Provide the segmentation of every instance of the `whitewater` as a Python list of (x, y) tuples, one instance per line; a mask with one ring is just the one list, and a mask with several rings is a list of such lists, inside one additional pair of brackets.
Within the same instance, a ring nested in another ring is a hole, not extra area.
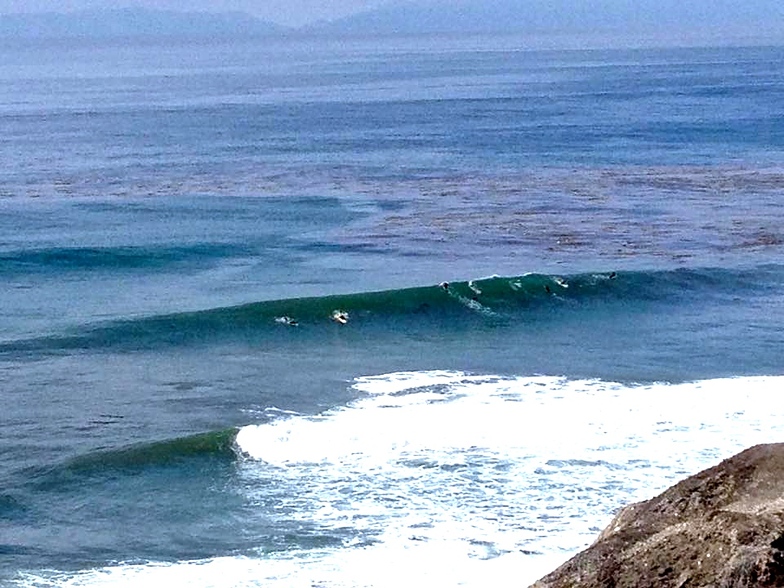
[(784, 414), (780, 377), (718, 379), (676, 384), (625, 385), (611, 382), (547, 377), (498, 377), (449, 372), (407, 372), (357, 378), (352, 387), (362, 393), (359, 400), (316, 416), (278, 415), (268, 424), (242, 427), (236, 436), (238, 488), (249, 506), (262, 511), (272, 502), (277, 525), (284, 529), (310, 528), (310, 532), (341, 536), (340, 545), (291, 550), (282, 545), (257, 554), (173, 563), (157, 562), (113, 566), (65, 577), (58, 575), (26, 576), (19, 586), (127, 586), (160, 582), (180, 586), (396, 586), (403, 582), (441, 586), (521, 585), (535, 580), (594, 538), (617, 508), (651, 495), (743, 448), (780, 436)]

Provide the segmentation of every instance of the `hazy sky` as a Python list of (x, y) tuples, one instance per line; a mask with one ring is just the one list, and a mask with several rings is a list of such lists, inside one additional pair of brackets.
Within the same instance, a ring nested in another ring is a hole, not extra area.
[[(722, 23), (728, 27), (741, 21), (784, 28), (784, 0), (512, 0), (429, 0), (419, 0), (417, 7), (434, 2), (454, 8), (464, 2), (473, 8), (467, 12), (469, 16), (479, 10), (479, 15), (492, 14), (500, 7), (506, 7), (504, 14), (512, 14), (514, 19), (527, 13), (523, 8), (531, 8), (539, 13), (568, 14), (566, 21), (587, 17), (586, 22), (595, 23), (605, 19), (609, 22), (620, 19), (640, 20), (641, 16), (649, 15), (647, 20), (664, 26), (699, 27), (706, 23)], [(0, 0), (0, 14), (12, 12), (60, 12), (91, 8), (116, 8), (135, 6), (174, 10), (225, 11), (240, 11), (280, 24), (296, 26), (321, 20), (331, 20), (354, 13), (388, 4), (400, 4), (403, 0), (190, 0), (186, 2), (182, 0)]]
[(385, 4), (389, 0), (191, 0), (187, 2), (179, 0), (0, 0), (0, 13), (23, 12), (62, 12), (87, 8), (106, 7), (123, 7), (131, 5), (177, 10), (242, 11), (281, 24), (298, 25), (322, 19), (331, 19)]

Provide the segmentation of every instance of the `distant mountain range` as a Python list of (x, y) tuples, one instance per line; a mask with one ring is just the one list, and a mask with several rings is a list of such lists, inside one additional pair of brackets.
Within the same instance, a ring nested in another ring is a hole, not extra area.
[(321, 22), (297, 29), (287, 28), (238, 12), (213, 13), (168, 11), (137, 8), (90, 10), (76, 12), (0, 15), (0, 38), (144, 37), (155, 36), (242, 37), (283, 34), (360, 35), (389, 34), (500, 32), (569, 33), (574, 32), (623, 32), (701, 29), (754, 30), (755, 26), (784, 32), (784, 0), (757, 0), (743, 4), (734, 0), (494, 0), (490, 2), (482, 0), (435, 0), (415, 3), (408, 0), (399, 0), (384, 7), (328, 22)]
[(759, 26), (784, 28), (784, 0), (758, 0), (744, 3), (733, 0), (454, 0), (433, 0), (429, 2), (414, 2), (406, 0), (327, 23), (321, 23), (310, 29), (326, 32), (352, 33), (507, 32), (528, 32), (653, 31), (675, 28), (685, 29), (722, 28), (729, 29)]
[(89, 38), (187, 36), (210, 37), (241, 37), (276, 34), (285, 31), (283, 27), (257, 19), (245, 13), (235, 12), (216, 13), (167, 11), (138, 8), (123, 8), (119, 9), (89, 10), (64, 13), (51, 12), (47, 13), (9, 14), (0, 15), (0, 38)]

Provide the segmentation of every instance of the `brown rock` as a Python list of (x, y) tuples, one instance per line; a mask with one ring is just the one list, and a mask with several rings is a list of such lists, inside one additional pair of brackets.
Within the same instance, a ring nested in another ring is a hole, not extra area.
[(654, 499), (624, 507), (591, 546), (534, 584), (533, 588), (599, 587), (606, 588), (693, 588), (704, 587), (727, 588), (784, 586), (784, 443), (755, 446), (675, 485)]

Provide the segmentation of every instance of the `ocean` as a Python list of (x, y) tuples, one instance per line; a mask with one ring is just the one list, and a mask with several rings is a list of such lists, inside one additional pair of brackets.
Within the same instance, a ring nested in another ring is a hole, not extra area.
[(784, 46), (561, 48), (520, 37), (426, 37), (311, 39), (2, 42), (0, 83), (0, 586), (29, 588), (161, 585), (199, 587), (521, 586), (533, 581), (590, 544), (621, 506), (639, 501), (755, 443), (782, 441), (784, 418)]

